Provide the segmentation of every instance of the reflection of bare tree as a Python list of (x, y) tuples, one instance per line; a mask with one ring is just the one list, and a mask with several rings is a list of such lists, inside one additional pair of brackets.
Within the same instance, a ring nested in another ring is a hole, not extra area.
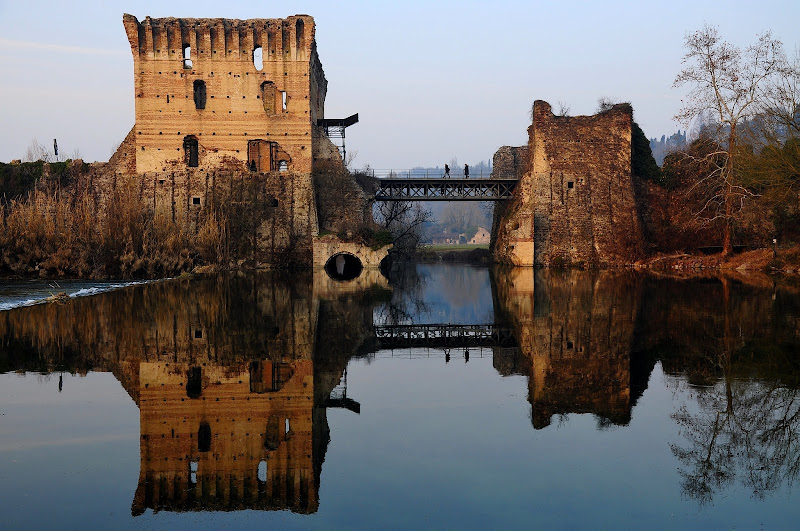
[(428, 307), (424, 301), (423, 288), (428, 279), (426, 275), (420, 273), (413, 263), (400, 262), (390, 273), (390, 284), (394, 289), (390, 300), (377, 306), (375, 310), (376, 322), (387, 324), (406, 324), (414, 321), (414, 317), (426, 312)]
[(800, 447), (798, 439), (800, 428), (800, 402), (797, 389), (788, 389), (779, 382), (764, 383), (749, 381), (735, 381), (727, 374), (723, 382), (699, 392), (697, 399), (700, 411), (694, 414), (685, 406), (673, 415), (687, 441), (685, 446), (671, 445), (672, 451), (682, 464), (681, 472), (683, 493), (701, 503), (710, 502), (715, 494), (735, 482), (738, 476), (743, 486), (752, 491), (754, 496), (761, 497), (784, 484), (791, 486), (797, 478), (800, 465)]
[(697, 411), (684, 404), (672, 417), (678, 424), (687, 442), (685, 446), (671, 444), (672, 451), (682, 464), (682, 492), (704, 504), (710, 502), (716, 493), (735, 483), (738, 478), (742, 485), (759, 498), (785, 484), (790, 487), (797, 478), (800, 465), (800, 397), (796, 386), (789, 386), (786, 382), (797, 382), (799, 374), (795, 365), (781, 355), (779, 349), (773, 348), (759, 353), (758, 362), (782, 366), (779, 375), (759, 382), (750, 379), (756, 344), (739, 339), (741, 330), (734, 323), (729, 282), (723, 279), (723, 298), (724, 324), (722, 337), (710, 339), (707, 345), (711, 371), (723, 374), (716, 384), (697, 390)]

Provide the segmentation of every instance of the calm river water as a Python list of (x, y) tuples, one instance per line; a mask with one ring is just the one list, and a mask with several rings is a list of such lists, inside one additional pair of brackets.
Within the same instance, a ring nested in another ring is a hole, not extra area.
[(0, 511), (3, 528), (216, 528), (222, 526), (310, 528), (634, 528), (786, 528), (796, 526), (800, 513), (800, 293), (762, 279), (673, 279), (617, 272), (499, 271), (457, 265), (419, 265), (391, 278), (367, 272), (351, 283), (333, 282), (322, 272), (283, 277), (267, 274), (185, 279), (131, 286), (58, 304), (43, 304), (0, 311)]

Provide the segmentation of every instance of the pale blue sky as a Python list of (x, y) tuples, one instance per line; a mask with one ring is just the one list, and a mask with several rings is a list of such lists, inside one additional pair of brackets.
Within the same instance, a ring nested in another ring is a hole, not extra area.
[(791, 53), (799, 44), (800, 1), (650, 2), (538, 2), (408, 1), (399, 3), (338, 1), (226, 2), (21, 1), (0, 1), (0, 162), (22, 157), (34, 137), (47, 146), (57, 137), (63, 155), (78, 149), (86, 160), (107, 160), (113, 145), (122, 140), (133, 124), (133, 70), (130, 50), (121, 21), (124, 11), (139, 17), (281, 18), (301, 12), (316, 17), (318, 51), (329, 82), (326, 110), (327, 117), (344, 117), (358, 111), (361, 122), (347, 130), (348, 152), (357, 152), (354, 167), (404, 168), (416, 165), (440, 165), (454, 157), (470, 163), (489, 159), (499, 146), (525, 144), (531, 103), (536, 99), (568, 103), (572, 114), (593, 114), (600, 96), (631, 101), (636, 119), (649, 137), (673, 133), (679, 126), (671, 119), (680, 105), (681, 92), (670, 87), (680, 67), (685, 34), (708, 23), (718, 26), (723, 37), (742, 46), (754, 42), (758, 33), (771, 29)]

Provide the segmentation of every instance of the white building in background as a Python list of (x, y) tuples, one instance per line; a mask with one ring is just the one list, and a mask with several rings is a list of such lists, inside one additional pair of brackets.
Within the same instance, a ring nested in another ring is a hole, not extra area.
[(474, 244), (481, 245), (490, 243), (490, 232), (486, 229), (482, 227), (479, 227), (478, 230), (473, 238), (469, 240), (469, 244)]

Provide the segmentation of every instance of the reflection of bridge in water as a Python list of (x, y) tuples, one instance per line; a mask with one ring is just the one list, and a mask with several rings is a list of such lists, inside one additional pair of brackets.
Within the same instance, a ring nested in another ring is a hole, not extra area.
[(512, 329), (495, 324), (478, 324), (464, 325), (442, 324), (421, 324), (417, 325), (390, 325), (374, 326), (374, 334), (383, 349), (422, 347), (437, 348), (476, 347), (512, 347), (517, 345)]
[[(131, 509), (134, 516), (150, 511), (289, 510), (303, 514), (317, 512), (322, 468), (331, 439), (327, 410), (335, 407), (361, 413), (360, 395), (348, 396), (347, 368), (351, 360), (441, 358), (491, 357), (491, 365), (500, 376), (526, 376), (531, 425), (537, 430), (568, 414), (593, 414), (601, 427), (627, 424), (657, 362), (667, 374), (689, 374), (700, 385), (714, 384), (723, 368), (729, 376), (776, 375), (774, 366), (790, 364), (789, 385), (794, 390), (800, 378), (790, 356), (754, 358), (730, 351), (732, 334), (773, 347), (777, 337), (787, 353), (798, 344), (796, 294), (720, 282), (651, 279), (624, 272), (553, 272), (518, 267), (497, 276), (491, 285), (498, 324), (374, 325), (375, 309), (385, 295), (351, 285), (298, 275), (290, 282), (274, 275), (204, 277), (187, 282), (160, 282), (73, 300), (64, 305), (41, 305), (0, 313), (0, 370), (37, 373), (110, 371), (140, 408), (140, 472)], [(718, 355), (731, 360), (731, 368), (717, 367)], [(745, 300), (749, 303), (725, 307), (730, 300)], [(787, 315), (775, 313), (778, 307), (792, 307)]]

